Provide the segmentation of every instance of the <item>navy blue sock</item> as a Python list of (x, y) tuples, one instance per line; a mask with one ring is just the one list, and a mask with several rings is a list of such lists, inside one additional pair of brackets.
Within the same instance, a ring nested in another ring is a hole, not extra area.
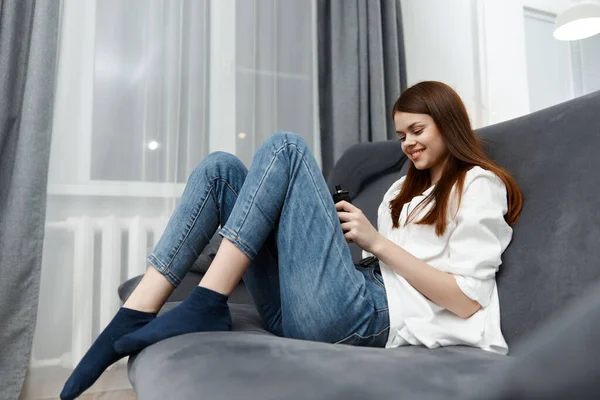
[(119, 338), (140, 328), (156, 318), (156, 314), (139, 311), (122, 307), (92, 345), (68, 379), (60, 395), (61, 400), (72, 399), (77, 397), (93, 384), (106, 369), (106, 368), (125, 356), (114, 351), (113, 344)]
[(231, 316), (227, 302), (229, 297), (204, 287), (197, 286), (183, 302), (142, 328), (123, 337), (115, 342), (114, 348), (118, 353), (129, 354), (140, 350), (152, 344), (170, 337), (195, 332), (218, 331), (231, 331)]

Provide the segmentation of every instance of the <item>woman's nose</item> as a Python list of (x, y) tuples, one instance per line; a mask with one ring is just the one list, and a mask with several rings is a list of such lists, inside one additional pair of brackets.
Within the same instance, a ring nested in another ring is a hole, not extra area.
[(406, 149), (407, 149), (415, 145), (416, 143), (414, 139), (412, 137), (411, 139), (407, 138), (406, 138), (404, 142), (404, 145)]

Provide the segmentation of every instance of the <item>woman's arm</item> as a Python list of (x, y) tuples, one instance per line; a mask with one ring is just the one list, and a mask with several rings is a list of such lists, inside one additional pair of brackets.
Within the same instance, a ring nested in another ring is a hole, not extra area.
[(501, 263), (501, 256), (512, 238), (512, 229), (504, 219), (507, 209), (506, 189), (502, 181), (491, 172), (478, 168), (465, 178), (465, 187), (460, 206), (455, 218), (456, 226), (448, 239), (448, 268), (452, 273), (443, 272), (425, 263), (379, 233), (368, 220), (362, 211), (344, 200), (336, 204), (345, 238), (376, 256), (398, 274), (404, 278), (417, 290), (433, 302), (462, 318), (468, 318), (481, 308), (489, 305), (495, 285), (495, 275)]
[(433, 302), (462, 318), (467, 318), (474, 314), (481, 306), (478, 302), (467, 297), (459, 287), (453, 275), (438, 270), (409, 253), (382, 235), (374, 228), (360, 209), (345, 201), (340, 201), (336, 205), (339, 217), (342, 221), (342, 229), (346, 232), (345, 236), (348, 241), (357, 243), (361, 248), (377, 257), (401, 276), (405, 278), (413, 287)]
[(369, 251), (382, 261), (399, 275), (406, 279), (408, 283), (434, 303), (465, 319), (470, 317), (481, 308), (480, 304), (466, 296), (457, 285), (456, 280), (452, 274), (441, 271), (424, 262), (383, 236), (379, 234)]

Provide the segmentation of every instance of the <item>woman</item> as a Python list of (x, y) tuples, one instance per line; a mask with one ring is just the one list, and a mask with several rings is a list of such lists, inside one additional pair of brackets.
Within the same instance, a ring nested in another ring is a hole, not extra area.
[[(60, 398), (72, 399), (89, 387), (110, 364), (159, 340), (191, 332), (231, 330), (231, 317), (226, 300), (242, 277), (268, 331), (278, 336), (326, 342), (389, 348), (411, 344), (432, 347), (461, 344), (506, 354), (508, 348), (501, 334), (495, 274), (501, 262), (500, 256), (511, 240), (513, 224), (520, 213), (522, 197), (514, 180), (484, 154), (471, 128), (465, 106), (453, 89), (439, 82), (422, 82), (404, 91), (393, 107), (393, 117), (402, 148), (412, 162), (406, 176), (391, 185), (379, 208), (377, 231), (358, 208), (343, 200), (334, 205), (324, 179), (308, 147), (297, 134), (275, 133), (257, 150), (249, 172), (237, 158), (227, 153), (211, 153), (191, 174), (182, 197), (153, 253), (148, 258), (149, 267), (137, 288), (88, 351), (65, 385)], [(187, 300), (156, 319), (156, 314), (219, 227), (223, 241), (209, 269)], [(382, 262), (373, 264), (353, 265), (347, 242), (353, 242)]]

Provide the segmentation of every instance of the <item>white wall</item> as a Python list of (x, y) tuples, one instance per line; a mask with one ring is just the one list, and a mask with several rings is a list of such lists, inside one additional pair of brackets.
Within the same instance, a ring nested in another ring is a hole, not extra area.
[(407, 68), (407, 84), (411, 85), (424, 80), (436, 80), (444, 82), (454, 88), (463, 99), (472, 118), (476, 122), (479, 108), (478, 73), (474, 57), (474, 40), (473, 7), (470, 0), (463, 1), (415, 0), (401, 0)]
[(481, 126), (492, 124), (514, 118), (529, 113), (529, 94), (527, 76), (527, 68), (523, 6), (520, 0), (509, 0), (507, 1), (474, 1), (475, 5), (479, 10), (479, 22), (481, 27), (480, 46), (481, 50), (482, 78), (481, 82), (483, 117)]
[(568, 7), (568, 6), (577, 1), (575, 0), (519, 0), (524, 6), (538, 10), (545, 11), (554, 14), (558, 14)]
[(571, 4), (570, 0), (401, 0), (406, 50), (408, 85), (424, 80), (440, 80), (452, 86), (464, 100), (475, 128), (507, 120), (530, 113), (523, 8), (528, 7), (555, 14), (559, 13)]

